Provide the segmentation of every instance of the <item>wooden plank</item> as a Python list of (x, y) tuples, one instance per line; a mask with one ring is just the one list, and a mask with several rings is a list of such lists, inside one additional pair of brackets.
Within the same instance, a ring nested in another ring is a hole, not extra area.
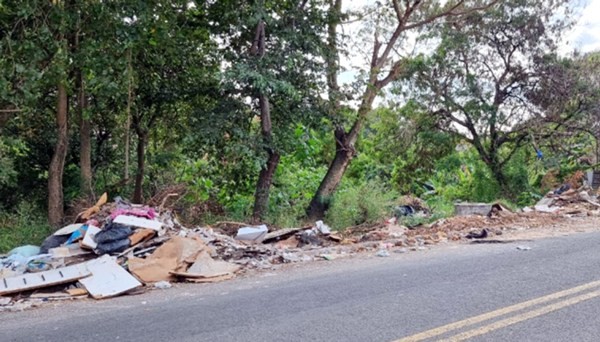
[(158, 221), (150, 220), (133, 216), (119, 215), (113, 221), (114, 223), (142, 228), (146, 228), (151, 229), (158, 231), (162, 229), (162, 223)]
[(117, 264), (115, 260), (108, 255), (104, 255), (103, 257), (90, 261), (86, 263), (87, 267), (92, 274), (91, 277), (80, 279), (79, 282), (83, 285), (93, 298), (98, 299), (112, 297), (143, 285), (138, 280)]
[(0, 295), (16, 293), (41, 288), (72, 282), (88, 276), (91, 274), (85, 266), (84, 264), (78, 264), (57, 269), (36, 273), (32, 273), (6, 278), (0, 278)]

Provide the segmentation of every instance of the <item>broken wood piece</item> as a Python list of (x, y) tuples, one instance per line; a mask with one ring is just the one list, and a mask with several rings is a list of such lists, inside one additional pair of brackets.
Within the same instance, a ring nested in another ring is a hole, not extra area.
[(82, 288), (74, 288), (70, 289), (67, 289), (66, 291), (69, 295), (74, 296), (79, 296), (88, 295), (89, 293), (86, 289)]
[(42, 272), (25, 274), (8, 278), (0, 278), (0, 295), (15, 293), (62, 284), (73, 282), (90, 275), (90, 271), (86, 268), (84, 264), (79, 264)]
[(112, 297), (136, 288), (142, 285), (142, 284), (118, 264), (114, 259), (107, 255), (85, 263), (92, 276), (78, 280), (90, 294), (93, 298), (98, 299)]
[(151, 229), (137, 229), (133, 234), (129, 236), (130, 244), (132, 246), (136, 245), (151, 238), (155, 235), (156, 231)]
[(36, 299), (70, 299), (71, 295), (69, 294), (64, 292), (60, 292), (46, 293), (40, 292), (42, 293), (35, 293), (30, 295), (29, 298)]
[(201, 283), (213, 283), (222, 281), (229, 280), (235, 277), (235, 275), (233, 274), (230, 274), (226, 275), (208, 278), (186, 278), (184, 279), (188, 282)]
[(77, 244), (72, 244), (62, 247), (50, 248), (49, 252), (52, 256), (52, 258), (57, 259), (62, 258), (66, 258), (84, 255), (92, 253), (88, 250), (84, 250)]
[(308, 227), (294, 228), (285, 228), (274, 231), (267, 234), (262, 242), (265, 243), (269, 243), (285, 239), (295, 234), (300, 231), (305, 230), (312, 228), (311, 226), (306, 226)]
[(293, 248), (297, 248), (300, 242), (300, 241), (295, 235), (283, 240), (280, 241), (275, 244), (275, 248), (282, 249)]
[(115, 223), (124, 225), (129, 226), (151, 229), (157, 231), (161, 230), (162, 226), (162, 222), (147, 219), (133, 216), (119, 215), (112, 221)]
[(77, 219), (78, 220), (82, 220), (86, 221), (95, 214), (99, 212), (101, 207), (106, 203), (108, 199), (107, 197), (107, 193), (104, 193), (99, 199), (95, 205), (78, 214)]
[(329, 237), (329, 239), (337, 242), (341, 242), (343, 239), (342, 237), (336, 234), (331, 234), (327, 237)]

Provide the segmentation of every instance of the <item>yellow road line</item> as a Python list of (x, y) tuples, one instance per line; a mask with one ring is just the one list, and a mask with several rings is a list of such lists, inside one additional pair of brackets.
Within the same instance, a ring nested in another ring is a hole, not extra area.
[(453, 342), (462, 341), (500, 329), (508, 326), (514, 324), (546, 314), (578, 303), (587, 300), (600, 296), (600, 291), (594, 291), (579, 296), (567, 299), (566, 300), (551, 304), (535, 310), (527, 312), (511, 317), (498, 321), (482, 327), (471, 330), (443, 340), (445, 342)]
[(595, 287), (600, 286), (600, 281), (595, 281), (589, 283), (534, 299), (509, 306), (493, 311), (452, 323), (400, 339), (394, 342), (415, 342), (424, 340), (447, 333), (453, 330), (459, 329), (478, 323), (520, 310), (533, 306), (544, 303), (581, 292)]

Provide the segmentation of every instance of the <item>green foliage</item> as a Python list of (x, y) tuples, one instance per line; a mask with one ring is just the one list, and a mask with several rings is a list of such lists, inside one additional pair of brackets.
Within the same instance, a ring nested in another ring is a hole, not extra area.
[(43, 211), (39, 208), (34, 206), (30, 203), (23, 201), (16, 208), (14, 212), (0, 211), (0, 253), (5, 253), (14, 248), (23, 245), (29, 244), (36, 245), (40, 245), (45, 238), (52, 233), (52, 229), (48, 225), (46, 221), (46, 217), (42, 215)]
[(342, 230), (345, 228), (365, 223), (374, 223), (389, 216), (397, 198), (397, 194), (379, 182), (371, 181), (360, 184), (342, 184), (342, 188), (337, 191), (333, 198), (332, 203), (326, 214), (326, 222), (333, 228), (337, 230)]
[(326, 171), (324, 166), (315, 167), (304, 164), (293, 157), (284, 158), (281, 163), (275, 178), (273, 189), (270, 198), (270, 210), (267, 219), (267, 221), (279, 227), (296, 227), (300, 225), (305, 209), (308, 205), (314, 192)]

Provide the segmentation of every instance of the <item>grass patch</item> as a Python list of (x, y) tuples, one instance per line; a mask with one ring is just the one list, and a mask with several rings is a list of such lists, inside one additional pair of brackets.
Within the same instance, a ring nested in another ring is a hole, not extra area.
[(17, 208), (15, 212), (0, 212), (0, 253), (6, 253), (16, 247), (24, 245), (40, 245), (47, 236), (51, 234), (53, 230), (47, 223), (46, 216), (39, 214), (43, 211), (26, 202), (22, 202)]

